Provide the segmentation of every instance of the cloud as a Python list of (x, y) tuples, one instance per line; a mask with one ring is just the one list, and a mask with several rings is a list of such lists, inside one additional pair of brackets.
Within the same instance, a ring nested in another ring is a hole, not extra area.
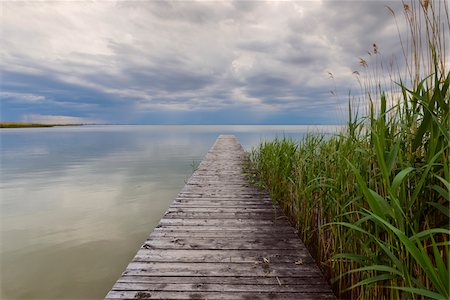
[[(283, 110), (294, 119), (294, 111), (330, 111), (338, 105), (329, 91), (336, 88), (341, 96), (340, 103), (346, 103), (348, 88), (358, 88), (352, 71), (360, 69), (359, 60), (376, 42), (384, 60), (401, 53), (394, 20), (386, 8), (401, 9), (401, 1), (297, 1), (289, 2), (229, 1), (199, 2), (125, 1), (11, 2), (3, 3), (0, 63), (3, 78), (2, 89), (9, 99), (2, 107), (2, 115), (18, 116), (22, 114), (71, 115), (108, 120), (112, 122), (133, 122), (135, 115), (140, 122), (145, 122), (145, 112), (150, 123), (154, 112), (161, 111), (212, 111), (248, 109), (259, 113)], [(334, 80), (328, 79), (328, 72), (333, 72)], [(324, 120), (331, 116), (322, 114)]]
[(85, 124), (102, 123), (98, 120), (90, 119), (78, 117), (71, 116), (51, 115), (29, 114), (22, 116), (22, 121), (25, 122), (35, 123), (50, 124)]
[(19, 102), (26, 103), (39, 103), (45, 101), (45, 97), (40, 95), (36, 95), (28, 93), (8, 92), (4, 91), (0, 91), (0, 99), (14, 99)]

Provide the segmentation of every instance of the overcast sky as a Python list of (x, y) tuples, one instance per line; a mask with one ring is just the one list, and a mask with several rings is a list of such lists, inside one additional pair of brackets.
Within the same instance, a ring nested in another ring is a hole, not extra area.
[(20, 2), (2, 1), (1, 6), (1, 121), (175, 124), (335, 124), (346, 120), (342, 106), (347, 102), (349, 89), (357, 87), (354, 71), (361, 69), (360, 58), (368, 59), (373, 44), (376, 43), (382, 56), (388, 58), (401, 53), (394, 19), (387, 9), (387, 4), (400, 14), (401, 1), (297, 1), (293, 2), (219, 1), (210, 2), (176, 1), (171, 2), (149, 1), (40, 1)]

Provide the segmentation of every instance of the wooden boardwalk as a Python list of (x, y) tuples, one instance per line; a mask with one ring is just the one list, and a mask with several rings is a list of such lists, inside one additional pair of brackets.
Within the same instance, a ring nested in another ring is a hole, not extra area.
[(302, 242), (280, 212), (276, 213), (268, 194), (250, 185), (243, 174), (244, 151), (234, 136), (220, 135), (211, 149), (149, 237), (108, 294), (105, 299), (303, 299), (335, 299), (334, 295)]

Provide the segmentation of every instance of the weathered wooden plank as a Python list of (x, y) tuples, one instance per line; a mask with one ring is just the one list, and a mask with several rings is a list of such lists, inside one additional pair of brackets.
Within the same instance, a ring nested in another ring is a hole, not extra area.
[(286, 239), (292, 239), (296, 240), (297, 236), (293, 232), (277, 231), (242, 231), (238, 230), (232, 231), (213, 230), (207, 231), (195, 231), (179, 230), (175, 231), (167, 229), (168, 230), (156, 230), (149, 236), (154, 238), (163, 237), (173, 237), (186, 238), (190, 237), (195, 238), (231, 238), (246, 239), (250, 236), (253, 238), (269, 238), (276, 237)]
[(240, 208), (230, 207), (198, 207), (200, 208), (192, 207), (178, 207), (170, 206), (167, 211), (168, 213), (179, 212), (197, 212), (207, 213), (205, 212), (212, 213), (234, 213), (238, 212), (256, 213), (260, 212), (269, 213), (273, 215), (276, 210), (280, 213), (282, 212), (278, 209), (271, 207), (260, 206), (254, 207), (246, 207), (244, 206)]
[(296, 233), (277, 206), (273, 204), (267, 192), (249, 184), (243, 173), (243, 161), (247, 156), (233, 136), (220, 136), (154, 230), (150, 235), (106, 297), (108, 299), (335, 299), (328, 284), (324, 280), (322, 274)]
[(243, 212), (245, 211), (237, 212), (197, 212), (193, 211), (189, 212), (181, 211), (176, 212), (175, 210), (171, 212), (167, 212), (164, 214), (164, 218), (169, 219), (243, 219), (250, 220), (248, 219), (267, 220), (272, 220), (274, 217), (273, 211), (257, 212)]
[(270, 233), (279, 232), (296, 232), (294, 228), (290, 227), (282, 226), (271, 226), (261, 227), (257, 225), (259, 224), (253, 225), (249, 225), (244, 227), (233, 225), (222, 226), (212, 225), (197, 226), (193, 225), (192, 226), (188, 225), (166, 225), (158, 224), (155, 229), (155, 231), (160, 230), (174, 230), (197, 231), (215, 231), (234, 232), (236, 231), (245, 233), (249, 233), (257, 231)]
[(145, 282), (119, 282), (115, 284), (112, 290), (117, 291), (186, 291), (190, 292), (194, 291), (223, 292), (275, 292), (279, 293), (286, 292), (297, 292), (299, 288), (307, 289), (308, 292), (315, 293), (327, 292), (327, 288), (317, 283), (313, 280), (310, 280), (304, 284), (292, 285), (248, 285), (238, 284), (230, 285), (219, 283), (221, 284), (203, 284), (169, 283), (150, 286)]
[(214, 183), (206, 180), (202, 182), (197, 181), (197, 182), (188, 181), (181, 191), (189, 190), (194, 189), (198, 189), (204, 191), (219, 190), (219, 191), (223, 190), (227, 190), (239, 192), (247, 193), (251, 192), (259, 194), (267, 194), (267, 191), (261, 189), (255, 186), (250, 186), (244, 181), (239, 181), (238, 183), (234, 182), (232, 183), (228, 182), (218, 181)]
[(247, 277), (239, 276), (241, 277), (231, 276), (226, 277), (216, 276), (209, 277), (207, 276), (200, 277), (192, 276), (193, 277), (185, 276), (142, 276), (124, 275), (116, 282), (126, 282), (133, 283), (135, 282), (153, 284), (190, 284), (194, 285), (203, 284), (213, 284), (236, 285), (258, 285), (262, 286), (269, 285), (279, 286), (286, 285), (303, 285), (309, 283), (313, 285), (323, 285), (321, 274), (317, 276), (299, 277), (281, 277), (283, 276), (275, 277), (268, 276), (260, 277)]
[(220, 276), (225, 277), (229, 276), (262, 277), (296, 277), (300, 278), (307, 277), (318, 277), (322, 275), (316, 266), (311, 266), (311, 264), (306, 264), (299, 266), (292, 264), (259, 264), (251, 263), (247, 264), (237, 263), (208, 263), (156, 262), (130, 262), (126, 270), (122, 275), (171, 276)]
[(301, 245), (295, 242), (297, 240), (268, 239), (254, 239), (220, 238), (206, 238), (202, 239), (198, 238), (171, 238), (153, 237), (144, 242), (143, 248), (148, 249), (187, 249), (212, 250), (216, 249), (233, 250), (257, 249), (266, 250), (307, 250)]
[(180, 193), (177, 198), (218, 198), (223, 199), (227, 198), (231, 200), (240, 199), (251, 199), (258, 200), (259, 197), (264, 199), (268, 199), (270, 198), (265, 195), (258, 194), (252, 193), (241, 193), (239, 194), (223, 193)]
[(273, 226), (289, 226), (289, 224), (284, 218), (276, 220), (276, 219), (265, 220), (249, 219), (228, 219), (224, 220), (218, 219), (183, 219), (162, 219), (159, 225), (174, 226), (238, 226), (242, 227), (251, 226), (268, 226), (266, 227)]
[[(204, 183), (198, 183), (195, 185), (186, 186), (180, 190), (179, 194), (205, 194), (219, 192), (225, 192), (229, 191), (229, 195), (238, 194), (258, 196), (268, 197), (270, 196), (268, 192), (259, 188), (250, 188), (240, 183), (239, 184), (223, 185)], [(229, 179), (224, 178), (220, 181), (226, 181)]]
[(249, 189), (254, 190), (260, 191), (266, 193), (266, 191), (264, 191), (256, 187), (249, 185), (248, 181), (244, 179), (240, 180), (232, 180), (230, 179), (225, 182), (223, 180), (219, 180), (219, 176), (208, 176), (210, 177), (205, 177), (201, 180), (197, 179), (193, 179), (189, 181), (186, 185), (189, 187), (199, 186), (216, 187), (216, 188), (229, 187), (243, 188), (244, 187)]
[(256, 193), (243, 193), (245, 192), (238, 193), (234, 193), (231, 191), (218, 191), (216, 192), (206, 192), (202, 193), (196, 192), (185, 192), (179, 193), (178, 197), (181, 198), (199, 197), (200, 198), (204, 197), (215, 198), (228, 198), (232, 199), (241, 198), (257, 198), (257, 200), (260, 196), (261, 198), (265, 197), (268, 198), (267, 196), (262, 194)]
[(212, 210), (229, 209), (228, 213), (229, 212), (237, 212), (252, 211), (252, 209), (256, 209), (263, 210), (267, 212), (271, 212), (275, 215), (283, 215), (280, 209), (275, 210), (272, 203), (266, 202), (267, 203), (262, 203), (246, 201), (213, 201), (195, 200), (191, 201), (187, 200), (178, 200), (170, 206), (170, 210), (181, 209), (190, 209), (194, 210), (201, 211), (201, 207), (202, 208), (206, 209), (202, 211), (206, 211), (208, 209)]
[(200, 213), (198, 212), (207, 213), (265, 213), (274, 215), (275, 213), (281, 214), (281, 210), (274, 208), (271, 204), (263, 205), (258, 205), (251, 207), (246, 206), (236, 207), (231, 206), (225, 207), (220, 207), (215, 206), (211, 207), (205, 207), (206, 202), (202, 204), (204, 205), (199, 205), (199, 207), (194, 207), (186, 205), (185, 206), (181, 205), (171, 206), (166, 212), (166, 214), (171, 213), (187, 212)]
[(270, 199), (265, 200), (263, 199), (256, 200), (258, 199), (230, 199), (208, 198), (176, 198), (172, 206), (172, 207), (176, 207), (178, 205), (188, 205), (196, 206), (194, 205), (217, 206), (246, 206), (250, 207), (255, 205), (259, 207), (271, 207), (274, 205)]
[(211, 194), (218, 195), (216, 194), (233, 195), (233, 196), (240, 195), (249, 195), (257, 197), (266, 197), (269, 195), (266, 193), (261, 193), (258, 189), (251, 190), (245, 187), (236, 188), (228, 187), (220, 188), (209, 186), (194, 186), (196, 187), (184, 188), (180, 193), (180, 195), (187, 194), (200, 194), (204, 195)]
[(242, 299), (247, 300), (252, 299), (256, 300), (261, 299), (290, 299), (288, 300), (297, 299), (307, 300), (328, 299), (336, 299), (331, 293), (297, 292), (293, 293), (261, 292), (204, 292), (200, 291), (194, 292), (170, 292), (158, 291), (154, 292), (134, 291), (110, 291), (105, 299), (175, 299), (206, 300), (204, 299), (213, 300), (217, 299), (226, 300), (235, 300)]
[(193, 201), (202, 201), (223, 202), (228, 202), (226, 201), (235, 202), (243, 202), (256, 203), (261, 202), (261, 205), (269, 204), (273, 203), (270, 197), (262, 197), (258, 198), (254, 197), (240, 197), (242, 198), (236, 197), (181, 197), (179, 196), (175, 198), (175, 202), (180, 201), (186, 201), (184, 202)]
[[(214, 209), (227, 208), (239, 210), (246, 209), (244, 208), (251, 209), (252, 207), (256, 208), (260, 208), (264, 207), (259, 204), (255, 203), (246, 203), (248, 204), (240, 203), (227, 204), (225, 203), (216, 203), (210, 204), (206, 202), (202, 204), (200, 203), (178, 202), (177, 203), (173, 203), (171, 206), (172, 209), (181, 208), (181, 209), (186, 208), (193, 208), (193, 209), (197, 208)], [(268, 208), (266, 209), (272, 209), (267, 206)], [(280, 213), (276, 215), (281, 215), (281, 213)]]
[(150, 250), (141, 248), (136, 255), (133, 260), (137, 262), (191, 262), (196, 263), (207, 262), (214, 263), (218, 262), (247, 263), (258, 263), (265, 262), (264, 258), (270, 263), (306, 264), (310, 263), (314, 263), (314, 261), (310, 255), (304, 251), (292, 250), (286, 250), (282, 251), (276, 250), (225, 250), (221, 249), (217, 250), (196, 250), (152, 249)]

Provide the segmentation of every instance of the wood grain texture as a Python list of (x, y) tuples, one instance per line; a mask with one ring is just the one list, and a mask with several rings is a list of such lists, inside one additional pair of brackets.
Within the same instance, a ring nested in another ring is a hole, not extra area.
[(149, 236), (108, 294), (105, 299), (336, 299), (330, 288), (323, 278), (322, 274), (302, 242), (281, 212), (272, 202), (268, 193), (250, 184), (245, 175), (245, 152), (234, 136), (221, 134), (185, 186), (180, 192), (155, 229)]

